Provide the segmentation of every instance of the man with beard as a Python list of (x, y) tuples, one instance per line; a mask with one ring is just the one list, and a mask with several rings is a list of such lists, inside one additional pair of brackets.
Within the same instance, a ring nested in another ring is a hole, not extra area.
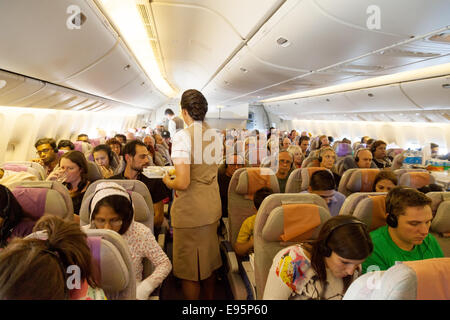
[(144, 183), (147, 187), (150, 193), (153, 203), (153, 207), (155, 216), (154, 219), (155, 235), (158, 233), (155, 231), (159, 229), (164, 219), (164, 207), (163, 200), (168, 197), (170, 197), (170, 191), (161, 180), (163, 179), (151, 179), (146, 177), (143, 173), (144, 168), (150, 165), (149, 152), (145, 144), (139, 140), (133, 140), (126, 144), (123, 150), (124, 157), (126, 164), (124, 171), (117, 175), (110, 177), (110, 179), (123, 179), (138, 180)]
[(51, 138), (42, 138), (35, 143), (35, 147), (39, 156), (39, 159), (33, 159), (30, 161), (36, 162), (40, 164), (45, 168), (47, 176), (50, 174), (57, 165), (59, 160), (57, 153), (57, 148), (56, 141)]

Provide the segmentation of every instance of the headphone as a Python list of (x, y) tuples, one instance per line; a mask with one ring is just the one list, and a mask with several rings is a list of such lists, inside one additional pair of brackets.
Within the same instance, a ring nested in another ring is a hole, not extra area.
[(6, 212), (10, 209), (11, 202), (11, 198), (10, 193), (11, 192), (7, 187), (3, 186), (5, 190), (6, 196), (6, 205), (2, 210), (3, 217), (4, 216), (6, 216)]
[(355, 160), (356, 163), (359, 162), (360, 158), (358, 156), (359, 152), (360, 152), (364, 150), (372, 151), (370, 149), (366, 148), (361, 148), (357, 150), (355, 156), (354, 160)]
[(368, 230), (366, 224), (361, 221), (360, 221), (353, 217), (351, 217), (350, 220), (343, 221), (337, 224), (330, 229), (326, 235), (324, 240), (320, 243), (318, 248), (320, 253), (324, 256), (326, 257), (330, 257), (332, 253), (332, 251), (327, 245), (327, 243), (333, 232), (337, 229), (343, 226), (353, 224), (362, 225), (364, 229)]
[(391, 199), (388, 199), (390, 200), (386, 202), (386, 210), (388, 214), (386, 218), (386, 224), (391, 227), (395, 229), (398, 225), (398, 220), (397, 216), (391, 213), (392, 211)]
[(318, 159), (319, 163), (321, 163), (323, 159), (322, 156), (323, 153), (327, 151), (333, 151), (335, 155), (336, 158), (336, 152), (330, 147), (325, 147), (325, 148), (320, 150), (319, 152), (319, 156)]

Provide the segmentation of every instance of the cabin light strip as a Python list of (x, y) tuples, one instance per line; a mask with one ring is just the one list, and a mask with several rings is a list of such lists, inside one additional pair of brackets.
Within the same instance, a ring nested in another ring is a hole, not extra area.
[(175, 97), (177, 93), (163, 76), (161, 69), (156, 58), (156, 54), (151, 45), (151, 41), (155, 41), (155, 39), (150, 39), (143, 23), (139, 12), (137, 8), (137, 4), (136, 0), (94, 0), (107, 15), (109, 19), (118, 30), (116, 30), (127, 44), (136, 57), (142, 67), (149, 76), (156, 87), (168, 97)]

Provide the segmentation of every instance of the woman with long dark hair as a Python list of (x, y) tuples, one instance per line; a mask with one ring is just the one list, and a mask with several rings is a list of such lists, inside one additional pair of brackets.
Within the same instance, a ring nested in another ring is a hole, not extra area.
[(311, 245), (300, 244), (284, 248), (274, 257), (272, 266), (269, 272), (264, 293), (264, 299), (273, 299), (277, 300), (290, 299), (308, 300), (312, 299), (341, 300), (350, 285), (361, 273), (361, 263), (372, 253), (373, 245), (365, 223), (354, 217), (345, 215), (331, 217), (322, 227), (318, 237)]

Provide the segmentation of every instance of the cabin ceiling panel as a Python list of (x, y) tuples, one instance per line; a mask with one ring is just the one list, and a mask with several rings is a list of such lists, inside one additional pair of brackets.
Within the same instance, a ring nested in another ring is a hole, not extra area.
[[(173, 5), (155, 1), (152, 5), (160, 45), (168, 80), (182, 91), (191, 87), (192, 83), (186, 82), (190, 79), (188, 75), (192, 70), (193, 66), (202, 73), (196, 73), (197, 82), (204, 85), (224, 61), (236, 50), (243, 40), (233, 27), (216, 12), (208, 10), (203, 7), (193, 6)], [(183, 67), (183, 61), (187, 62), (187, 68)], [(170, 63), (175, 60), (175, 64)]]
[[(391, 45), (405, 39), (405, 36), (389, 35), (372, 32), (366, 28), (362, 28), (342, 23), (325, 14), (315, 5), (313, 0), (300, 1), (289, 12), (272, 19), (263, 30), (248, 42), (251, 49), (260, 59), (279, 66), (300, 69), (315, 70), (366, 54), (378, 49)], [(280, 36), (289, 40), (290, 46), (282, 47), (276, 43)]]
[[(26, 0), (0, 1), (0, 20), (4, 26), (13, 26), (13, 28), (1, 28), (0, 33), (0, 50), (2, 57), (2, 68), (17, 73), (51, 82), (62, 81), (84, 69), (104, 56), (114, 45), (116, 41), (114, 37), (106, 28), (91, 9), (86, 2), (77, 0), (36, 0), (30, 1)], [(72, 4), (80, 8), (86, 19), (79, 29), (69, 29), (68, 24), (72, 26), (70, 19), (71, 15), (66, 12)], [(26, 35), (26, 41), (22, 38), (16, 35)]]
[(420, 80), (416, 81), (406, 82), (400, 84), (402, 90), (409, 98), (424, 109), (426, 110), (439, 109), (450, 109), (450, 75), (447, 76)]
[[(380, 19), (379, 29), (373, 31), (382, 33), (395, 34), (406, 36), (417, 36), (448, 25), (450, 18), (450, 1), (446, 0), (434, 0), (430, 1), (418, 0), (356, 0), (314, 0), (315, 4), (324, 12), (335, 19), (362, 28), (367, 28), (367, 22), (372, 21), (371, 17), (375, 17), (375, 11), (378, 10)], [(373, 5), (377, 7), (375, 10)]]
[[(219, 18), (228, 21), (242, 38), (246, 38), (253, 29), (258, 21), (265, 19), (267, 15), (271, 12), (283, 2), (283, 0), (224, 0), (220, 1), (214, 0), (185, 0), (181, 1), (175, 0), (154, 0), (150, 2), (153, 8), (156, 8), (163, 6), (170, 8), (177, 7), (181, 8), (185, 7), (196, 7), (201, 10), (214, 12)], [(178, 21), (172, 21), (172, 23), (176, 23)]]
[(349, 100), (353, 102), (357, 107), (354, 111), (369, 112), (394, 111), (405, 110), (421, 110), (421, 108), (417, 106), (403, 94), (398, 84), (392, 84), (392, 85), (356, 90), (345, 92), (345, 94)]
[(45, 83), (37, 80), (25, 78), (23, 82), (11, 89), (4, 93), (0, 92), (0, 104), (7, 106), (16, 106), (15, 102), (23, 99), (24, 98), (34, 94), (40, 90), (45, 87)]
[(136, 79), (140, 72), (136, 63), (134, 63), (121, 45), (117, 45), (113, 50), (100, 60), (89, 68), (77, 75), (58, 84), (73, 88), (77, 90), (81, 90), (95, 95), (112, 98), (111, 94), (135, 79)]

